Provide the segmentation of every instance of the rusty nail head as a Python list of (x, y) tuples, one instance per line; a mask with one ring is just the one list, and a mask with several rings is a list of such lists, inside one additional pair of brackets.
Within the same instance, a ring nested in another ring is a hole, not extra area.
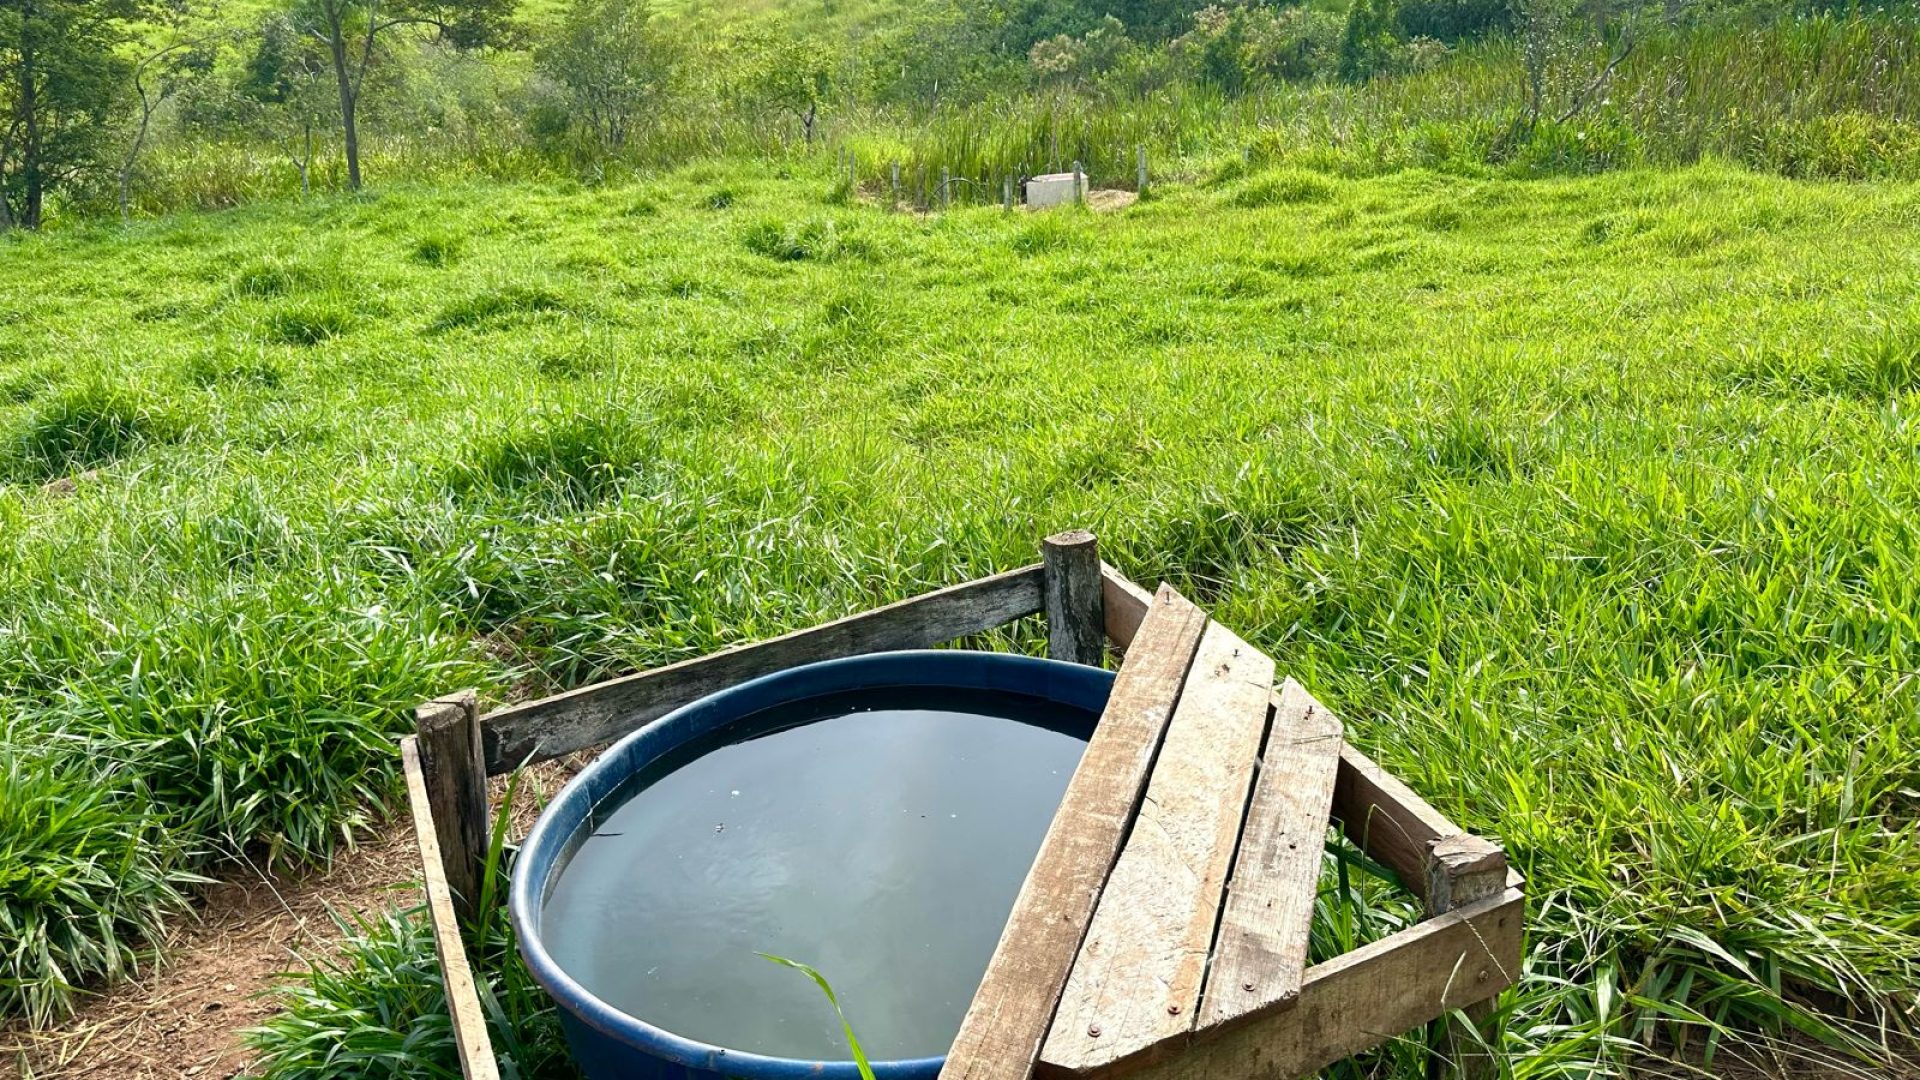
[(1167, 1005), (1166, 1010), (1169, 1015), (1178, 1015), (1181, 1010), (1181, 1006), (1176, 1003)]

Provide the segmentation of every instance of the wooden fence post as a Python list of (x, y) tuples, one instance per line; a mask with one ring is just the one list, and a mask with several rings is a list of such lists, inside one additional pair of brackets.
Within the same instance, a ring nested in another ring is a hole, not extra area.
[(1076, 204), (1084, 204), (1086, 195), (1085, 189), (1086, 177), (1080, 160), (1076, 159), (1073, 163), (1073, 199)]
[[(1460, 834), (1433, 839), (1428, 845), (1426, 910), (1429, 918), (1502, 893), (1507, 884), (1508, 866), (1504, 852), (1498, 845), (1473, 835)], [(1442, 1016), (1436, 1023), (1441, 1026), (1439, 1052), (1429, 1073), (1435, 1077), (1450, 1075), (1469, 1080), (1484, 1080), (1499, 1074), (1495, 1057), (1498, 1033), (1487, 1024), (1495, 1008), (1495, 994), (1458, 1010), (1474, 1030), (1467, 1030), (1458, 1017)], [(1507, 981), (1478, 963), (1464, 966), (1456, 977), (1501, 986)]]
[(476, 694), (470, 689), (428, 702), (416, 708), (416, 730), (422, 771), (449, 887), (461, 920), (472, 920), (480, 893), (488, 842), (488, 809), (486, 781)]
[(1144, 195), (1148, 185), (1147, 154), (1144, 144), (1136, 144), (1137, 177), (1136, 192)]
[(1086, 530), (1070, 530), (1047, 537), (1042, 546), (1044, 573), (1044, 605), (1048, 627), (1048, 655), (1054, 659), (1099, 666), (1104, 660), (1105, 631), (1104, 597), (1100, 563), (1095, 536)]

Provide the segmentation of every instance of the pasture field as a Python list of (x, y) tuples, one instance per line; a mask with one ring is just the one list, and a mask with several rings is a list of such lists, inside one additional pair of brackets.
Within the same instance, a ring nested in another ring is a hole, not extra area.
[[(824, 169), (702, 164), (633, 184), (418, 187), (0, 240), (0, 1009), (56, 1020), (72, 993), (135, 962), (138, 942), (227, 860), (322, 861), (396, 794), (393, 742), (415, 701), (468, 684), (499, 698), (534, 694), (772, 634), (1033, 558), (1042, 534), (1085, 525), (1126, 573), (1187, 589), (1345, 716), (1350, 737), (1466, 827), (1502, 840), (1531, 883), (1529, 968), (1505, 1006), (1513, 1075), (1583, 1075), (1649, 1051), (1701, 1056), (1792, 1036), (1864, 1074), (1884, 1066), (1883, 1032), (1909, 1024), (1920, 983), (1920, 724), (1912, 680), (1920, 665), (1920, 190), (1903, 184), (1798, 182), (1717, 166), (1536, 181), (1400, 172), (1364, 179), (1235, 165), (1117, 212), (895, 214), (833, 189)], [(1372, 1071), (1418, 1076), (1418, 1054), (1400, 1053)]]

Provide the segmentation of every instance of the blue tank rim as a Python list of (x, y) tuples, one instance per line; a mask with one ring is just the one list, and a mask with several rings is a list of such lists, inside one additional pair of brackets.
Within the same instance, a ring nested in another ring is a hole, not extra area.
[[(811, 1061), (733, 1050), (678, 1035), (606, 1004), (568, 975), (545, 949), (538, 927), (547, 884), (577, 831), (594, 807), (639, 766), (723, 724), (777, 704), (876, 686), (916, 686), (1009, 691), (1058, 701), (1098, 715), (1111, 689), (1114, 673), (1100, 668), (1019, 654), (952, 649), (879, 652), (800, 665), (724, 688), (652, 720), (611, 745), (564, 786), (542, 812), (517, 854), (509, 894), (510, 917), (520, 954), (534, 978), (566, 1014), (605, 1037), (667, 1062), (739, 1080), (862, 1080), (855, 1061)], [(935, 1080), (944, 1062), (944, 1056), (869, 1061), (877, 1080)]]

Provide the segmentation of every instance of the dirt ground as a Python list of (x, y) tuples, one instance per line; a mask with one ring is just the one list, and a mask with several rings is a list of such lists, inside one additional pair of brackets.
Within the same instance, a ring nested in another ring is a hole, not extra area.
[[(225, 1080), (242, 1074), (249, 1060), (239, 1034), (276, 1011), (268, 994), (283, 973), (304, 968), (304, 958), (332, 948), (339, 939), (333, 917), (419, 903), (420, 868), (410, 822), (403, 813), (320, 871), (291, 877), (240, 872), (204, 891), (194, 917), (181, 920), (162, 949), (162, 963), (90, 1000), (71, 1020), (50, 1031), (33, 1032), (17, 1025), (0, 1028), (0, 1068), (12, 1067), (15, 1080)], [(511, 819), (513, 840), (524, 838), (542, 806), (591, 757), (579, 754), (527, 769)], [(504, 780), (492, 783), (495, 805), (504, 795)]]
[(328, 870), (291, 878), (242, 873), (205, 890), (195, 918), (182, 919), (163, 948), (160, 964), (86, 1002), (75, 1017), (56, 1029), (36, 1033), (17, 1026), (0, 1029), (0, 1061), (12, 1066), (18, 1080), (223, 1080), (240, 1074), (247, 1060), (237, 1032), (269, 1017), (274, 1009), (264, 994), (283, 972), (303, 966), (300, 957), (329, 946), (337, 937), (331, 913), (367, 912), (392, 903), (414, 904), (419, 868), (410, 830), (397, 821), (338, 856)]

